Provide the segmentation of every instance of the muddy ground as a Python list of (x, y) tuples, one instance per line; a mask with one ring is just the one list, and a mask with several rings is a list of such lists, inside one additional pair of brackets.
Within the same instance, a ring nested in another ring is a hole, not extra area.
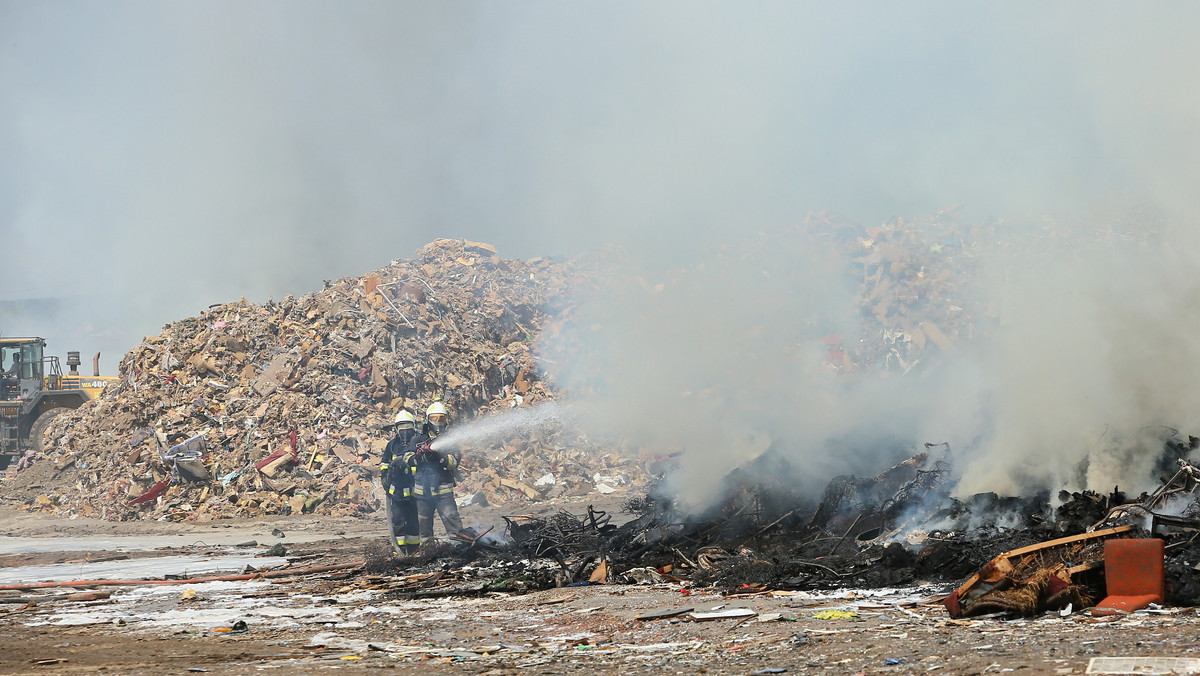
[[(102, 587), (110, 596), (93, 600), (48, 598), (86, 589), (0, 590), (0, 673), (241, 674), (275, 670), (289, 674), (393, 671), (401, 673), (748, 673), (777, 670), (835, 673), (1085, 673), (1092, 658), (1133, 656), (1200, 657), (1200, 618), (1195, 609), (1174, 609), (1115, 618), (1093, 618), (1085, 613), (1020, 620), (988, 619), (953, 621), (933, 601), (950, 589), (945, 584), (891, 590), (840, 590), (823, 594), (779, 593), (728, 597), (669, 584), (582, 586), (531, 592), (485, 592), (467, 597), (399, 591), (391, 576), (352, 571), (245, 581)], [(185, 554), (217, 557), (260, 553), (282, 542), (295, 569), (361, 561), (382, 544), (383, 519), (289, 518), (218, 524), (117, 523), (54, 519), (4, 511), (0, 516), (0, 572), (12, 576), (32, 564), (82, 565), (91, 561), (117, 572), (129, 562)], [(636, 618), (653, 610), (752, 610), (756, 614), (708, 621), (682, 616), (649, 620)], [(495, 516), (483, 510), (463, 516), (482, 524)], [(541, 510), (586, 509), (586, 504), (544, 505)], [(121, 543), (120, 551), (95, 545), (106, 538)]]

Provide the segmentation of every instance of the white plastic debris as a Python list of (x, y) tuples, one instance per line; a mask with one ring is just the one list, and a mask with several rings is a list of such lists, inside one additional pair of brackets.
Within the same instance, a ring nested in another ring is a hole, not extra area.
[(696, 620), (703, 620), (726, 619), (748, 617), (757, 615), (756, 611), (748, 608), (729, 608), (729, 609), (707, 612), (695, 612), (691, 613), (691, 617)]
[(612, 485), (622, 485), (626, 483), (626, 478), (622, 475), (603, 475), (596, 473), (593, 477), (593, 483), (604, 483)]
[(636, 584), (655, 584), (667, 581), (658, 571), (650, 567), (644, 567), (642, 568), (636, 568), (626, 571), (622, 576), (627, 580)]
[(1148, 657), (1097, 657), (1090, 660), (1086, 673), (1091, 674), (1200, 674), (1200, 659), (1194, 658)]

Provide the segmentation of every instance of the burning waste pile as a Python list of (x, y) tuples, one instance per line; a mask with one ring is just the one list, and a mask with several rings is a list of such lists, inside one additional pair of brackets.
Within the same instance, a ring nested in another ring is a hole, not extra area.
[[(401, 574), (405, 584), (393, 589), (402, 597), (528, 590), (578, 584), (664, 584), (687, 590), (702, 587), (735, 597), (782, 590), (819, 590), (965, 582), (941, 601), (953, 618), (1000, 614), (1029, 616), (1048, 611), (1092, 609), (1096, 615), (1133, 611), (1148, 604), (1200, 605), (1200, 541), (1200, 468), (1185, 459), (1198, 439), (1183, 440), (1165, 431), (1161, 461), (1176, 468), (1155, 491), (1137, 496), (1062, 491), (1053, 505), (1048, 494), (1014, 499), (984, 493), (960, 499), (950, 496), (952, 452), (946, 444), (926, 444), (923, 451), (871, 478), (836, 477), (816, 504), (788, 487), (787, 477), (795, 470), (782, 458), (769, 454), (726, 477), (722, 502), (703, 513), (687, 514), (657, 484), (647, 495), (626, 500), (624, 511), (633, 517), (618, 525), (613, 515), (590, 507), (581, 516), (563, 512), (547, 517), (507, 516), (505, 538), (464, 539), (455, 547), (402, 559), (375, 557), (374, 573)], [(1122, 585), (1151, 588), (1139, 594), (1117, 591)], [(1128, 560), (1149, 562), (1135, 573), (1128, 570)]]
[[(211, 307), (201, 315), (175, 322), (128, 353), (120, 364), (119, 380), (97, 400), (59, 417), (47, 432), (46, 459), (1, 485), (0, 497), (30, 510), (113, 519), (204, 520), (289, 513), (362, 514), (382, 509), (377, 467), (389, 436), (384, 429), (401, 406), (420, 411), (438, 397), (464, 418), (527, 407), (557, 396), (534, 367), (530, 346), (535, 336), (562, 311), (570, 283), (586, 273), (586, 263), (561, 264), (542, 259), (519, 261), (498, 258), (490, 245), (458, 240), (438, 240), (423, 248), (415, 259), (401, 260), (361, 278), (341, 279), (317, 292), (264, 305), (241, 301)], [(643, 479), (642, 465), (565, 430), (534, 427), (504, 436), (501, 447), (466, 448), (469, 472), (463, 491), (478, 502), (526, 501), (613, 488)]]

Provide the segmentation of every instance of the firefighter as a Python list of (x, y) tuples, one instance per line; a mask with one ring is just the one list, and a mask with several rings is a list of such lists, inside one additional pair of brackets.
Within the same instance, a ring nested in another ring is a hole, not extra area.
[(414, 477), (408, 465), (404, 463), (404, 456), (411, 442), (417, 435), (415, 415), (410, 411), (402, 408), (396, 415), (393, 425), (393, 437), (385, 448), (380, 466), (381, 478), (388, 502), (388, 514), (390, 533), (395, 543), (396, 552), (405, 554), (412, 553), (420, 543), (418, 529), (417, 508), (413, 497)]
[(434, 450), (430, 445), (449, 428), (450, 422), (449, 414), (443, 402), (436, 401), (426, 410), (426, 421), (422, 433), (413, 438), (404, 460), (415, 478), (413, 491), (419, 526), (420, 541), (425, 542), (433, 537), (433, 520), (435, 511), (439, 514), (447, 535), (464, 530), (454, 497), (455, 477), (462, 455), (453, 448)]

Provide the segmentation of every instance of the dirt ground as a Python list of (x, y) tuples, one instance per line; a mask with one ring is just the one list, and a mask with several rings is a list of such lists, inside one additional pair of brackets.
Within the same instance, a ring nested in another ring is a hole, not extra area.
[[(351, 571), (247, 581), (102, 587), (110, 596), (87, 601), (61, 598), (75, 589), (0, 590), (0, 673), (247, 674), (277, 669), (286, 674), (375, 672), (380, 669), (401, 673), (777, 673), (786, 672), (982, 674), (1015, 671), (1032, 674), (1084, 674), (1092, 657), (1145, 656), (1200, 658), (1200, 618), (1195, 609), (1172, 609), (1113, 618), (1093, 618), (1085, 613), (1020, 620), (984, 619), (954, 622), (935, 601), (948, 587), (928, 585), (896, 590), (840, 590), (826, 594), (782, 593), (726, 597), (706, 590), (683, 591), (679, 585), (591, 585), (532, 592), (420, 598), (396, 592), (387, 577)], [(0, 556), (0, 573), (35, 563), (67, 563), (127, 555), (131, 560), (201, 551), (216, 555), (255, 540), (255, 551), (283, 542), (296, 568), (342, 564), (362, 559), (383, 541), (383, 519), (290, 518), (218, 524), (114, 523), (44, 518), (17, 512), (0, 512), (0, 546), (77, 538), (140, 536), (157, 546), (116, 552), (80, 548), (69, 551), (16, 553)], [(654, 610), (709, 609), (754, 611), (727, 619), (695, 620), (689, 615), (652, 619), (636, 619)], [(466, 517), (484, 523), (494, 515), (480, 510)], [(541, 509), (585, 509), (586, 505), (549, 505)], [(110, 559), (108, 564), (120, 568), (125, 559)]]

